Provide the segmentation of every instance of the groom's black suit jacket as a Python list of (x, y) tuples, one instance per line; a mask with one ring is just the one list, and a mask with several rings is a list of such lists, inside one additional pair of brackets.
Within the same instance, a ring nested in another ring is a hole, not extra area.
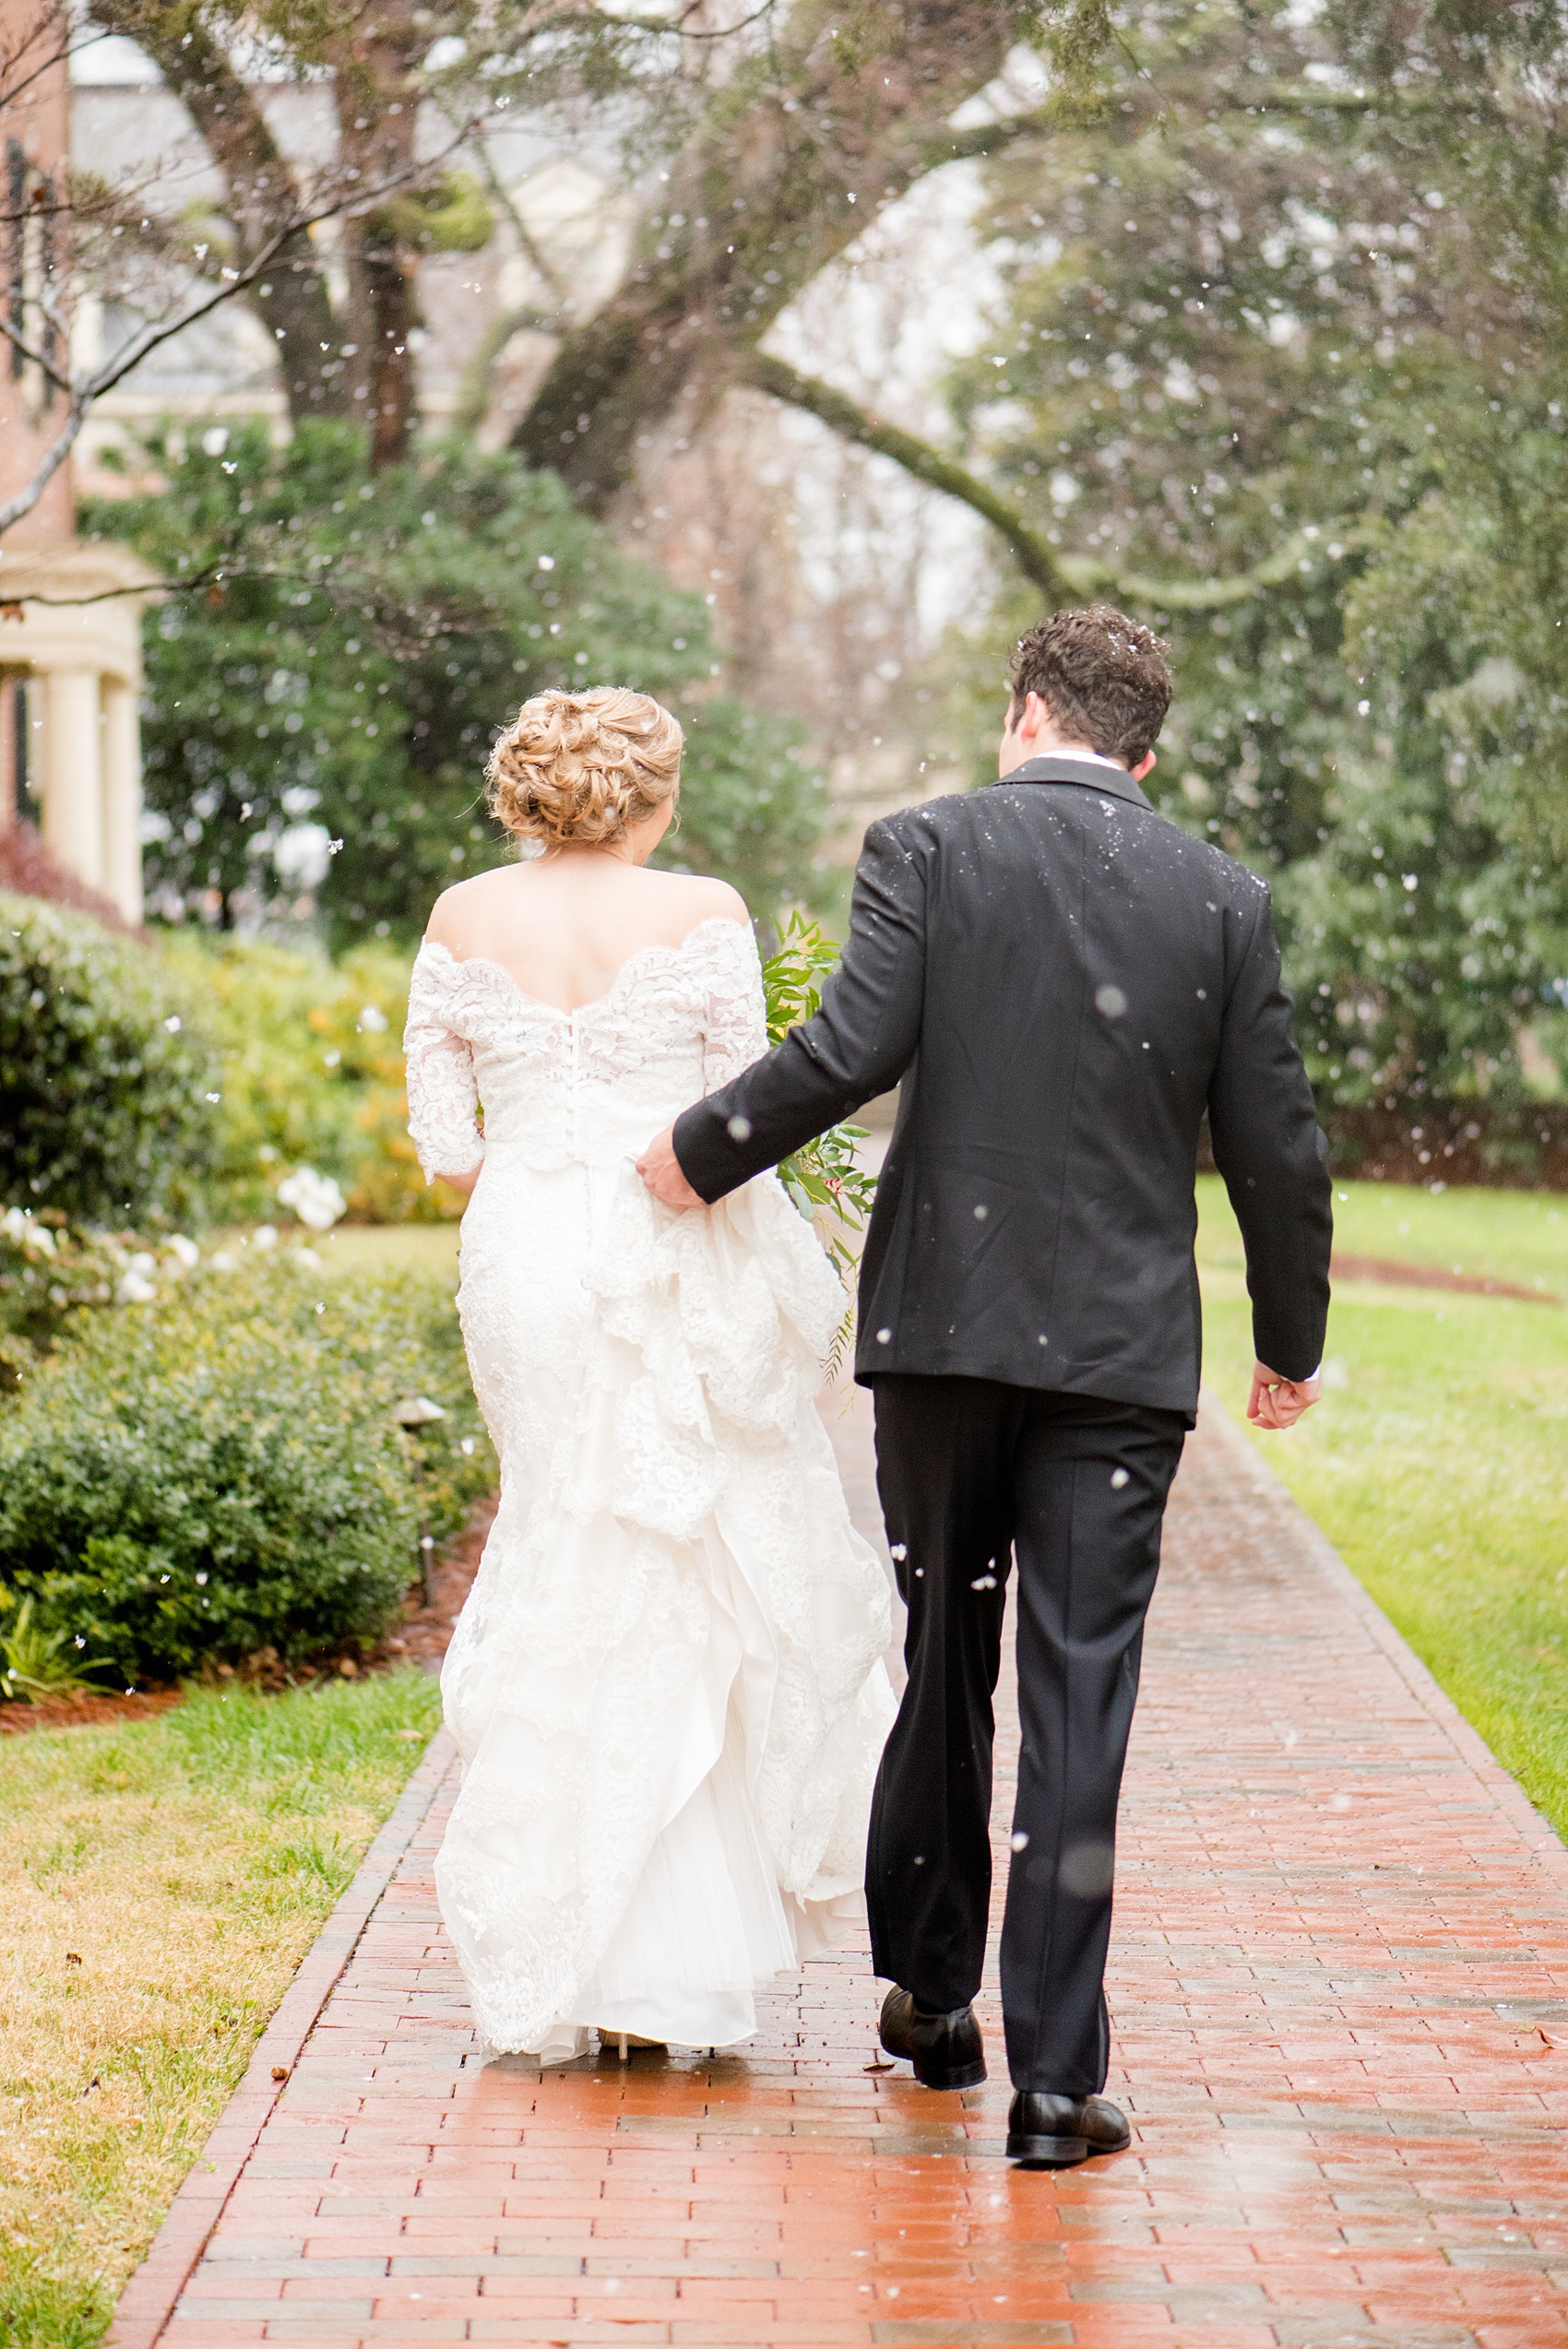
[(1265, 884), (1245, 868), (1158, 814), (1125, 771), (1054, 755), (1027, 763), (996, 786), (902, 811), (869, 828), (856, 879), (849, 943), (817, 1014), (736, 1080), (683, 1114), (673, 1131), (678, 1162), (702, 1198), (711, 1203), (902, 1079), (900, 1107), (863, 1252), (856, 1371), (862, 1382), (885, 1371), (956, 1374), (1193, 1412), (1202, 1349), (1193, 1177), (1203, 1114), (1244, 1237), (1257, 1357), (1281, 1376), (1304, 1380), (1319, 1366), (1326, 1316), (1332, 1216), (1324, 1143), (1291, 1027)]

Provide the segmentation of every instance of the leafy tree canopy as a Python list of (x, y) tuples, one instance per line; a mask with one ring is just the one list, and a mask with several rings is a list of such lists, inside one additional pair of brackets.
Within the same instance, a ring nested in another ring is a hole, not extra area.
[(481, 772), (493, 735), (522, 699), (546, 687), (615, 682), (646, 689), (676, 708), (688, 733), (680, 825), (669, 859), (732, 880), (759, 911), (810, 893), (826, 794), (787, 721), (754, 714), (712, 686), (718, 667), (706, 607), (625, 552), (577, 510), (557, 478), (459, 440), (426, 448), (418, 460), (372, 473), (363, 433), (350, 425), (306, 421), (281, 449), (260, 423), (182, 441), (165, 429), (149, 446), (163, 486), (143, 497), (101, 501), (83, 516), (83, 528), (125, 537), (179, 587), (149, 617), (144, 731), (147, 800), (161, 836), (148, 850), (148, 886), (171, 911), (206, 902), (227, 926), (242, 904), (318, 903), (335, 946), (366, 934), (416, 936), (440, 887), (502, 859), (505, 839), (483, 806)]
[[(1339, 1102), (1519, 1091), (1535, 1045), (1563, 1043), (1553, 1010), (1568, 994), (1568, 610), (1559, 516), (1568, 481), (1562, 396), (1562, 72), (1543, 52), (1540, 10), (1348, 6), (1265, 15), (1236, 0), (1112, 12), (1138, 70), (1096, 124), (991, 165), (990, 231), (1007, 287), (991, 341), (955, 380), (955, 418), (1013, 492), (1059, 540), (1146, 574), (1241, 572), (1295, 533), (1302, 551), (1293, 576), (1232, 611), (1159, 614), (1176, 654), (1179, 695), (1154, 785), (1166, 810), (1247, 859), (1274, 882), (1313, 1076)], [(1006, 633), (1034, 611), (1008, 589), (976, 655), (993, 677)]]

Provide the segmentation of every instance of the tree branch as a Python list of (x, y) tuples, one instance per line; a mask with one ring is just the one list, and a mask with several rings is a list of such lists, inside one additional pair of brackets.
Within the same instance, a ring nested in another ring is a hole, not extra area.
[(37, 365), (56, 386), (69, 395), (73, 388), (71, 379), (42, 349), (32, 346), (18, 329), (12, 326), (4, 313), (0, 311), (0, 333), (22, 357), (23, 361)]
[(1224, 112), (1302, 113), (1335, 113), (1348, 114), (1420, 115), (1462, 104), (1468, 107), (1477, 102), (1474, 94), (1458, 92), (1341, 89), (1301, 84), (1265, 82), (1250, 90), (1243, 85), (1223, 86), (1217, 94)]
[(754, 386), (817, 416), (840, 436), (894, 460), (919, 480), (969, 505), (992, 525), (1007, 542), (1024, 573), (1048, 596), (1063, 599), (1078, 585), (1069, 563), (1064, 563), (1005, 499), (956, 462), (903, 429), (874, 417), (836, 388), (803, 375), (782, 361), (760, 351), (752, 351), (745, 361), (746, 378)]
[(1058, 98), (1039, 108), (958, 129), (948, 130), (925, 147), (926, 169), (936, 169), (944, 163), (961, 160), (982, 159), (995, 155), (1019, 140), (1037, 136), (1047, 136), (1086, 126), (1087, 117), (1082, 104)]
[(558, 318), (527, 304), (504, 313), (487, 327), (464, 370), (453, 421), (457, 432), (473, 433), (482, 424), (487, 410), (495, 366), (507, 344), (517, 332), (529, 330), (551, 336), (559, 333)]
[[(371, 208), (391, 192), (431, 169), (428, 160), (410, 162), (377, 185), (338, 192), (330, 201), (300, 210), (281, 223), (244, 266), (176, 318), (146, 326), (129, 338), (114, 356), (89, 378), (65, 380), (51, 370), (70, 396), (66, 422), (25, 488), (0, 505), (0, 536), (32, 510), (77, 439), (89, 409), (156, 350), (255, 282), (291, 240), (322, 220), (344, 213)], [(0, 318), (0, 329), (29, 358), (46, 365), (42, 354), (31, 350)], [(455, 149), (468, 131), (453, 140)]]
[[(474, 140), (474, 151), (491, 196), (502, 208), (529, 263), (563, 309), (569, 307), (569, 296), (560, 276), (531, 233), (512, 195), (501, 180), (486, 138), (481, 135)], [(452, 125), (453, 117), (439, 96), (435, 101), (444, 118)]]
[(773, 397), (813, 413), (844, 438), (893, 459), (918, 479), (972, 507), (1004, 537), (1026, 575), (1049, 597), (1060, 600), (1098, 591), (1113, 593), (1121, 602), (1190, 611), (1218, 610), (1242, 602), (1293, 575), (1302, 562), (1324, 552), (1301, 532), (1249, 571), (1219, 579), (1166, 580), (1123, 570), (1102, 559), (1061, 554), (1007, 500), (966, 468), (905, 430), (872, 416), (849, 397), (765, 353), (754, 350), (746, 359), (744, 380)]
[[(1468, 95), (1335, 90), (1294, 84), (1265, 82), (1251, 90), (1232, 85), (1219, 91), (1220, 111), (1226, 113), (1263, 113), (1420, 114), (1474, 101)], [(950, 132), (929, 145), (930, 169), (953, 160), (985, 158), (998, 154), (1019, 140), (1088, 126), (1088, 118), (1082, 102), (1061, 97), (1041, 107)]]
[(28, 483), (10, 499), (0, 504), (0, 536), (37, 505), (50, 481), (67, 458), (85, 421), (88, 403), (73, 400), (65, 427), (48, 450)]

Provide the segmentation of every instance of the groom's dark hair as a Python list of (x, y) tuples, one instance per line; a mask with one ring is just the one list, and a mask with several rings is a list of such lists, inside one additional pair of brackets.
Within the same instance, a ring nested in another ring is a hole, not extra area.
[(1132, 768), (1155, 744), (1170, 706), (1172, 688), (1165, 645), (1152, 631), (1108, 606), (1060, 611), (1019, 638), (1010, 667), (1013, 715), (1031, 691), (1048, 706), (1059, 731)]

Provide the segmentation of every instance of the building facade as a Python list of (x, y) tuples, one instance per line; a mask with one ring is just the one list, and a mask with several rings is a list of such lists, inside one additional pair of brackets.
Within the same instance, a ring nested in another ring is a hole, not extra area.
[[(121, 545), (83, 541), (76, 536), (70, 460), (57, 469), (33, 508), (0, 537), (0, 830), (18, 823), (36, 824), (58, 865), (112, 902), (130, 924), (141, 918), (139, 705), (141, 683), (140, 620), (151, 575)], [(63, 244), (70, 115), (64, 31), (67, 18), (35, 0), (0, 0), (0, 300), (6, 326), (30, 350), (65, 361), (68, 275)], [(8, 336), (0, 344), (0, 505), (33, 481), (67, 421), (65, 394)]]

